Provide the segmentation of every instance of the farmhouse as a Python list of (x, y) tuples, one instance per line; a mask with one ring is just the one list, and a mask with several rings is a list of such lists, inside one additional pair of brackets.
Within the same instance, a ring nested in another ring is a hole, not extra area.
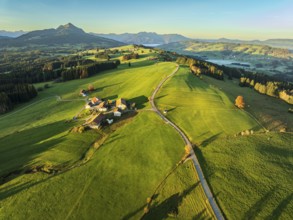
[(125, 99), (119, 98), (121, 99), (117, 99), (116, 102), (116, 107), (121, 110), (123, 110), (127, 109), (127, 105)]
[(96, 97), (94, 97), (91, 99), (91, 103), (94, 105), (96, 105), (100, 103), (101, 101), (102, 100)]
[(105, 118), (105, 116), (101, 113), (99, 114), (94, 116), (85, 123), (85, 125), (86, 125), (93, 129), (98, 129), (100, 126), (102, 122)]
[(108, 110), (106, 106), (108, 104), (104, 101), (102, 102), (96, 106), (95, 107), (98, 111), (102, 112), (106, 112)]

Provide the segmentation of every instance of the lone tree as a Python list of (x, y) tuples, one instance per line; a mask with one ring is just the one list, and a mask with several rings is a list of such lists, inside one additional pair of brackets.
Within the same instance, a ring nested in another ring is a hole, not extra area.
[(245, 104), (243, 96), (237, 96), (236, 100), (235, 101), (235, 106), (239, 107), (237, 108), (243, 109), (245, 106)]
[(93, 91), (95, 90), (93, 84), (90, 84), (88, 87), (88, 91), (92, 92)]

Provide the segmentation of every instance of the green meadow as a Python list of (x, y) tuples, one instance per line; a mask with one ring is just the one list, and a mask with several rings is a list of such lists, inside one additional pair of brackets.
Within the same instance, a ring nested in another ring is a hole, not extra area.
[[(205, 175), (218, 202), (225, 216), (229, 219), (292, 219), (293, 208), (292, 195), (293, 162), (292, 155), (292, 133), (279, 133), (277, 128), (286, 124), (289, 128), (292, 124), (292, 118), (287, 111), (288, 105), (277, 99), (261, 95), (250, 89), (239, 87), (234, 81), (220, 81), (206, 77), (201, 79), (192, 75), (186, 67), (181, 67), (178, 73), (164, 85), (156, 100), (161, 110), (168, 110), (167, 117), (180, 126), (189, 137), (195, 145), (195, 151), (203, 168)], [(234, 100), (239, 95), (243, 95), (250, 107), (244, 111), (237, 109), (234, 105)], [(247, 136), (242, 136), (238, 133), (245, 130), (253, 130), (254, 134)], [(265, 133), (265, 127), (276, 131)]]
[[(181, 159), (184, 154), (184, 144), (180, 137), (173, 128), (163, 122), (150, 108), (148, 98), (160, 80), (175, 70), (175, 64), (170, 62), (160, 63), (149, 61), (144, 50), (144, 57), (132, 63), (131, 68), (126, 64), (121, 64), (116, 70), (106, 71), (86, 79), (50, 84), (50, 88), (39, 93), (38, 97), (28, 103), (19, 106), (11, 112), (0, 117), (0, 173), (3, 178), (0, 187), (0, 219), (134, 219), (138, 219), (143, 216), (148, 197), (152, 196), (156, 188)], [(212, 219), (213, 215), (210, 207), (206, 202), (203, 191), (191, 162), (187, 162), (178, 167), (164, 182), (157, 192), (149, 213), (144, 218), (153, 220), (153, 214), (159, 212), (162, 217), (170, 218), (170, 213), (174, 208), (179, 210), (177, 214), (179, 219), (191, 219), (199, 216), (203, 219)], [(69, 132), (71, 128), (83, 123), (82, 118), (74, 122), (67, 122), (81, 111), (85, 103), (79, 95), (79, 90), (87, 88), (89, 84), (93, 84), (96, 90), (88, 96), (112, 99), (123, 98), (135, 102), (139, 111), (137, 115), (124, 121), (120, 121), (118, 127), (113, 126), (102, 131), (86, 131), (82, 134)], [(64, 171), (53, 174), (48, 174), (44, 172), (24, 173), (32, 167), (45, 164), (57, 167), (68, 167)], [(87, 163), (79, 163), (95, 141), (100, 140), (105, 133), (107, 138)], [(45, 84), (37, 84), (37, 88)], [(61, 102), (57, 97), (61, 96)]]

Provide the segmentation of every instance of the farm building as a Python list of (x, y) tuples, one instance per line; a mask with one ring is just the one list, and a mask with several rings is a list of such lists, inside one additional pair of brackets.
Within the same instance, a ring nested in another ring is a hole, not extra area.
[(116, 102), (116, 106), (118, 109), (123, 110), (127, 109), (127, 107), (126, 100), (121, 98), (119, 99), (117, 99)]
[(102, 112), (106, 112), (108, 110), (106, 106), (108, 104), (104, 101), (102, 102), (96, 106), (95, 107), (98, 111)]
[(105, 116), (101, 113), (99, 114), (94, 116), (85, 123), (85, 125), (86, 125), (93, 129), (98, 129), (100, 126), (102, 122), (105, 118)]
[(116, 109), (115, 107), (114, 112), (114, 116), (117, 117), (121, 117), (122, 114), (117, 107)]
[(96, 97), (94, 97), (91, 99), (91, 103), (94, 105), (96, 105), (100, 103), (101, 101), (102, 100)]

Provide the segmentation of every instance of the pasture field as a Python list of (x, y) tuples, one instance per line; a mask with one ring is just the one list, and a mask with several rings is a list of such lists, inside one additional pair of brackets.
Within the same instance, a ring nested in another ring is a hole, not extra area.
[[(141, 112), (131, 122), (114, 132), (110, 136), (89, 162), (81, 166), (57, 175), (49, 176), (42, 173), (29, 174), (18, 177), (0, 187), (1, 208), (0, 213), (1, 219), (24, 219), (29, 217), (36, 219), (87, 219), (91, 218), (100, 219), (138, 219), (142, 217), (147, 197), (151, 196), (156, 187), (165, 176), (181, 158), (184, 153), (184, 146), (180, 137), (171, 127), (167, 125), (153, 112)], [(202, 190), (191, 164), (187, 163), (178, 168), (179, 175), (175, 171), (174, 176), (167, 179), (163, 192), (159, 192), (160, 197), (158, 208), (162, 204), (162, 212), (164, 213), (174, 206), (174, 201), (165, 202), (164, 197), (171, 197), (178, 193), (183, 195), (188, 199), (183, 201), (181, 207), (179, 203), (179, 214), (189, 219), (199, 214), (204, 218), (210, 219), (209, 207), (203, 198)], [(158, 211), (157, 205), (153, 210)], [(135, 131), (135, 135), (129, 138)]]
[[(138, 219), (143, 216), (146, 199), (151, 196), (157, 186), (181, 159), (184, 154), (184, 144), (180, 137), (170, 126), (166, 124), (153, 112), (149, 111), (150, 105), (147, 99), (160, 80), (171, 73), (177, 66), (173, 63), (155, 63), (143, 57), (130, 67), (122, 64), (116, 70), (106, 71), (90, 78), (79, 80), (74, 80), (62, 83), (50, 84), (50, 88), (39, 93), (38, 97), (28, 103), (19, 106), (13, 111), (0, 117), (0, 175), (4, 176), (10, 173), (9, 179), (0, 185), (0, 219), (121, 219)], [(87, 88), (90, 83), (97, 89), (88, 96), (96, 96), (102, 98), (115, 99), (121, 97), (136, 103), (139, 113), (120, 127), (110, 132), (109, 136), (88, 162), (54, 175), (41, 172), (23, 174), (21, 171), (29, 167), (46, 164), (51, 164), (55, 166), (64, 166), (73, 165), (82, 158), (93, 142), (101, 138), (101, 132), (87, 131), (81, 134), (68, 132), (72, 127), (82, 123), (82, 119), (72, 122), (65, 122), (71, 119), (83, 108), (85, 101), (79, 95), (79, 90)], [(177, 216), (182, 219), (191, 219), (195, 216), (201, 216), (204, 220), (213, 218), (211, 209), (205, 200), (204, 193), (191, 163), (187, 162), (181, 166), (166, 181), (151, 209), (164, 215), (168, 214), (174, 207), (174, 202), (179, 211)], [(35, 86), (44, 86), (44, 82)]]
[(168, 110), (167, 116), (186, 132), (192, 142), (198, 144), (205, 144), (208, 138), (214, 139), (220, 136), (235, 134), (247, 129), (257, 131), (261, 129), (260, 125), (246, 113), (236, 108), (227, 95), (213, 85), (201, 80), (190, 73), (187, 67), (181, 67), (177, 73), (164, 85), (157, 98), (156, 102), (161, 110)]
[[(284, 133), (274, 132), (264, 133), (262, 128), (257, 121), (272, 129), (275, 124), (292, 125), (292, 119), (286, 110), (288, 105), (277, 99), (261, 95), (247, 88), (242, 88), (231, 81), (220, 81), (206, 77), (201, 80), (190, 73), (187, 67), (181, 67), (178, 73), (164, 85), (156, 100), (161, 110), (168, 109), (167, 116), (182, 128), (195, 144), (195, 151), (203, 168), (204, 173), (221, 208), (228, 219), (262, 219), (269, 218), (292, 219), (293, 208), (292, 195), (293, 162), (292, 141), (292, 133)], [(250, 106), (248, 110), (250, 114), (234, 107), (234, 100), (239, 95), (243, 95)], [(245, 136), (234, 135), (246, 129), (255, 131), (253, 135)], [(264, 121), (263, 116), (270, 116), (270, 120)]]
[(218, 89), (224, 92), (229, 98), (233, 103), (237, 95), (242, 95), (245, 100), (246, 106), (245, 110), (254, 116), (266, 129), (274, 131), (278, 131), (283, 128), (287, 128), (288, 131), (293, 131), (293, 119), (292, 115), (288, 111), (290, 105), (282, 100), (257, 93), (256, 91), (250, 88), (245, 87), (241, 87), (238, 85), (239, 81), (238, 79), (228, 80), (226, 79), (224, 84), (223, 82), (209, 77), (205, 77), (205, 81), (210, 84), (214, 85)]
[[(158, 81), (173, 70), (176, 64), (168, 63), (155, 64), (147, 66), (140, 66), (138, 62), (137, 66), (130, 67), (122, 66), (116, 70), (108, 71), (86, 79), (69, 81), (64, 83), (52, 84), (52, 87), (40, 93), (37, 98), (7, 114), (0, 117), (1, 126), (0, 127), (0, 158), (2, 162), (0, 166), (1, 175), (5, 174), (9, 171), (15, 171), (30, 164), (34, 164), (40, 158), (46, 158), (46, 154), (52, 155), (53, 151), (66, 153), (66, 148), (62, 142), (67, 141), (72, 143), (71, 149), (78, 150), (77, 154), (73, 151), (68, 151), (68, 155), (64, 154), (64, 157), (58, 153), (58, 160), (64, 159), (64, 162), (69, 162), (69, 154), (76, 159), (83, 150), (86, 150), (93, 141), (90, 134), (84, 135), (90, 137), (85, 139), (83, 146), (79, 147), (81, 143), (75, 141), (74, 135), (68, 135), (69, 129), (73, 127), (76, 123), (65, 123), (66, 120), (71, 119), (83, 108), (85, 102), (79, 95), (79, 91), (84, 88), (87, 88), (89, 84), (93, 84), (96, 89), (89, 97), (96, 97), (114, 99), (121, 97), (136, 103), (137, 107), (141, 109), (149, 107), (148, 97)], [(71, 101), (56, 101), (56, 95), (60, 96), (62, 99)], [(7, 156), (12, 156), (13, 160)]]

